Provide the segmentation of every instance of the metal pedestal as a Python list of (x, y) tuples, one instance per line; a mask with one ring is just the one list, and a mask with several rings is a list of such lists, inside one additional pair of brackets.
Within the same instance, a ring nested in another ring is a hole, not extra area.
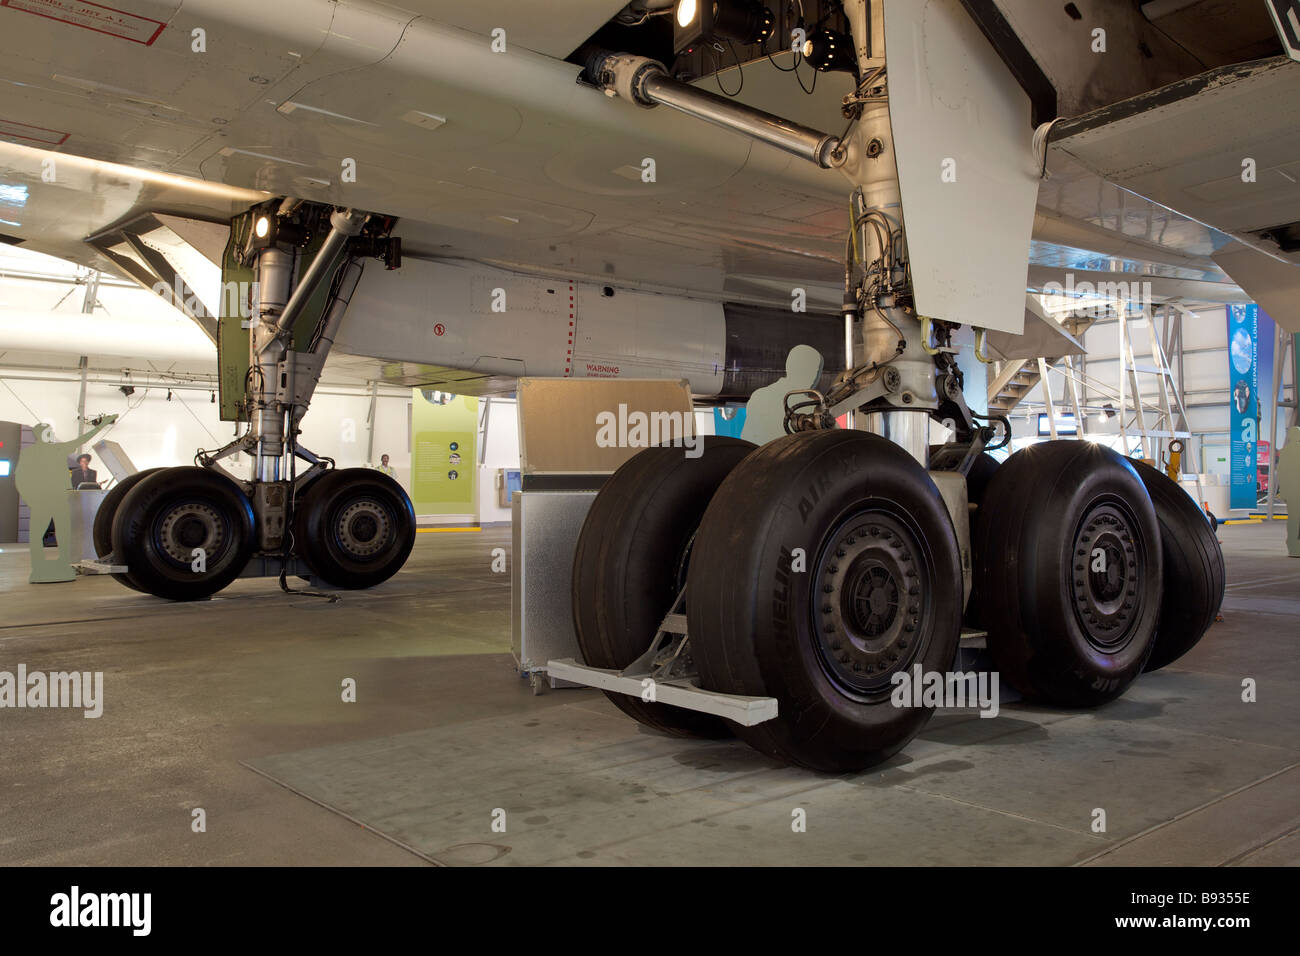
[[(512, 651), (521, 675), (530, 677), (545, 671), (548, 660), (567, 658), (581, 659), (573, 624), (572, 597), (572, 567), (577, 540), (588, 510), (597, 493), (596, 489), (525, 491), (515, 494), (512, 504), (513, 563), (511, 572), (512, 626)], [(552, 676), (550, 686), (559, 686), (559, 682)]]

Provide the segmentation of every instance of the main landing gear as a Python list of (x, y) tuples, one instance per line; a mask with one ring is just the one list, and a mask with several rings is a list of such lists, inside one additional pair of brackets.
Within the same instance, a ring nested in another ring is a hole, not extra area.
[[(955, 525), (935, 478), (899, 446), (871, 433), (835, 429), (796, 433), (756, 448), (735, 439), (710, 438), (697, 460), (669, 447), (644, 450), (619, 469), (596, 498), (580, 536), (574, 567), (573, 599), (577, 635), (587, 666), (618, 671), (644, 654), (650, 636), (684, 591), (687, 628), (675, 655), (701, 689), (720, 694), (776, 698), (777, 717), (749, 725), (609, 691), (619, 708), (650, 728), (674, 734), (715, 737), (731, 732), (772, 758), (834, 773), (866, 768), (898, 752), (922, 729), (933, 710), (896, 705), (890, 696), (897, 675), (952, 671), (962, 627), (962, 551)], [(1000, 466), (987, 455), (975, 469), (974, 582), (966, 623), (984, 629), (995, 668), (1010, 685), (1035, 702), (1070, 708), (1098, 706), (1120, 695), (1144, 671), (1167, 665), (1188, 651), (1212, 624), (1223, 594), (1223, 561), (1212, 531), (1192, 500), (1165, 475), (1088, 441), (1049, 441), (1016, 453)]]
[[(1166, 477), (1088, 441), (1052, 441), (1020, 451), (1000, 465), (986, 453), (1010, 442), (1010, 422), (976, 415), (966, 406), (956, 333), (961, 320), (922, 315), (920, 301), (943, 302), (952, 283), (913, 275), (890, 111), (883, 7), (844, 0), (857, 60), (858, 87), (842, 101), (845, 134), (829, 136), (681, 83), (647, 58), (596, 50), (587, 58), (586, 81), (642, 108), (666, 106), (844, 172), (851, 182), (843, 306), (847, 369), (827, 391), (794, 391), (785, 396), (785, 435), (753, 450), (716, 439), (698, 460), (654, 448), (629, 459), (598, 494), (580, 536), (574, 572), (574, 617), (585, 666), (566, 659), (550, 663), (564, 678), (605, 688), (624, 711), (655, 729), (715, 736), (724, 725), (763, 753), (784, 761), (832, 773), (866, 768), (898, 752), (924, 725), (934, 709), (916, 695), (890, 693), (909, 674), (951, 679), (963, 625), (984, 632), (995, 667), (1027, 699), (1064, 707), (1098, 706), (1120, 695), (1142, 672), (1169, 664), (1196, 644), (1213, 620), (1223, 594), (1223, 563), (1212, 530), (1187, 495)], [(636, 696), (662, 685), (681, 711)], [(954, 438), (936, 449), (928, 445), (932, 422), (942, 423)], [(987, 363), (982, 332), (976, 329), (974, 359)], [(1021, 295), (1024, 282), (1013, 275), (1007, 288)]]

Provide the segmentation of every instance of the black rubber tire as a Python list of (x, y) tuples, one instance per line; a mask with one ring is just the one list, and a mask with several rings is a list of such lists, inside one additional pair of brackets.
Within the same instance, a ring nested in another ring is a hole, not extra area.
[[(130, 579), (142, 591), (173, 601), (201, 600), (226, 587), (244, 569), (255, 547), (254, 520), (251, 504), (239, 485), (220, 473), (197, 467), (164, 468), (137, 483), (124, 497), (114, 516), (111, 537), (113, 557), (128, 566)], [(189, 554), (194, 547), (210, 549), (203, 572), (193, 571)], [(203, 516), (200, 520), (176, 521), (175, 517), (186, 513)]]
[[(1131, 463), (1110, 449), (1081, 439), (1043, 442), (1014, 454), (996, 471), (977, 516), (975, 587), (991, 597), (984, 610), (988, 649), (1001, 675), (1026, 698), (1064, 707), (1093, 707), (1119, 696), (1140, 674), (1154, 644), (1162, 590), (1162, 556), (1154, 506)], [(1092, 571), (1095, 551), (1104, 551), (1106, 571)]]
[[(575, 552), (572, 579), (574, 629), (586, 665), (621, 670), (645, 652), (685, 579), (684, 559), (709, 499), (728, 474), (756, 447), (752, 443), (727, 436), (705, 436), (700, 457), (687, 459), (681, 447), (648, 447), (625, 462), (606, 482), (588, 510)], [(646, 701), (623, 694), (607, 692), (609, 698), (619, 709), (646, 726), (671, 735), (716, 738), (731, 736), (725, 721), (713, 715)]]
[(106, 493), (99, 506), (93, 522), (92, 537), (96, 555), (103, 560), (111, 556), (112, 550), (112, 541), (111, 536), (113, 518), (125, 495), (143, 479), (163, 469), (159, 467), (134, 473), (116, 484)]
[(1133, 461), (1134, 465), (1153, 502), (1159, 527), (1164, 570), (1164, 593), (1153, 649), (1144, 669), (1154, 671), (1175, 661), (1196, 645), (1215, 621), (1224, 595), (1226, 572), (1223, 555), (1209, 518), (1174, 480), (1143, 462)]
[[(688, 623), (702, 687), (725, 693), (778, 698), (779, 716), (749, 728), (732, 724), (737, 735), (759, 751), (786, 762), (829, 773), (858, 770), (885, 760), (903, 748), (931, 717), (931, 708), (893, 706), (891, 676), (919, 664), (926, 673), (949, 671), (961, 636), (962, 572), (956, 535), (944, 501), (923, 467), (900, 447), (876, 435), (849, 429), (792, 434), (763, 445), (730, 473), (710, 502), (698, 531), (688, 578)], [(876, 595), (897, 600), (912, 568), (916, 569), (917, 602), (901, 615)], [(805, 571), (799, 572), (794, 549), (804, 550)], [(839, 549), (855, 552), (845, 560)]]
[[(412, 550), (416, 533), (416, 521), (413, 506), (404, 489), (392, 478), (372, 468), (336, 469), (312, 481), (295, 502), (294, 529), (294, 550), (315, 574), (335, 587), (363, 590), (382, 583), (400, 570)], [(349, 519), (348, 509), (357, 509)]]

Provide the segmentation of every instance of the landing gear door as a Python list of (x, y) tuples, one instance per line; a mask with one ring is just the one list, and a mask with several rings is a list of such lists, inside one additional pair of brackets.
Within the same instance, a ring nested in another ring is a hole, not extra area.
[(1027, 267), (1039, 179), (1033, 152), (1030, 101), (959, 0), (891, 1), (884, 5), (890, 120), (899, 174), (905, 232), (917, 310), (924, 315), (1018, 335), (1023, 328)]

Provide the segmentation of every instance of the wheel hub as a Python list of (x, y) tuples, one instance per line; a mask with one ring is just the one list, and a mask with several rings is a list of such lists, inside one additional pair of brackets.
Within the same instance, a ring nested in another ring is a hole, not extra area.
[(1144, 572), (1144, 556), (1139, 549), (1132, 519), (1125, 510), (1111, 502), (1092, 507), (1086, 514), (1075, 536), (1071, 577), (1071, 591), (1076, 619), (1090, 643), (1101, 650), (1115, 651), (1125, 644), (1139, 615), (1138, 589)]
[(844, 521), (827, 540), (816, 571), (813, 611), (817, 648), (826, 674), (843, 689), (857, 695), (874, 694), (890, 687), (890, 678), (895, 671), (907, 668), (917, 658), (926, 610), (925, 589), (928, 577), (924, 553), (914, 533), (899, 520), (885, 513), (870, 513)]
[(385, 508), (373, 499), (365, 498), (351, 501), (339, 513), (335, 526), (336, 539), (344, 550), (354, 557), (369, 557), (381, 551), (387, 546), (392, 534), (392, 522)]
[(225, 522), (217, 509), (205, 502), (190, 501), (175, 504), (162, 514), (158, 523), (157, 540), (162, 551), (175, 562), (189, 566), (194, 558), (195, 549), (201, 549), (209, 562), (221, 551), (227, 539)]

